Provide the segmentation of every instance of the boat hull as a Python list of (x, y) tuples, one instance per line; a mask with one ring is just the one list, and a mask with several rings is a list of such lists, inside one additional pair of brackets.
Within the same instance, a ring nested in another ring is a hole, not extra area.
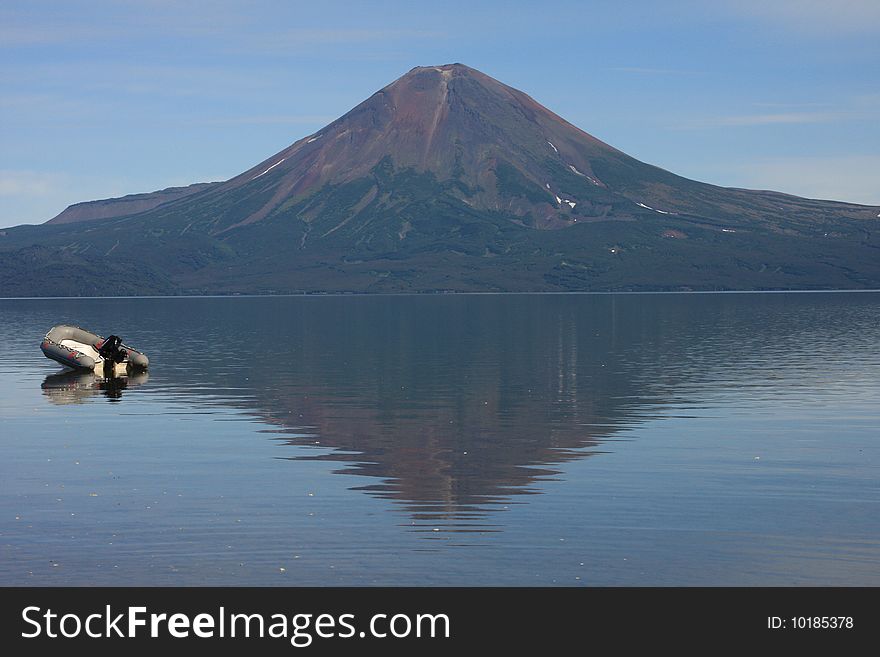
[(121, 349), (125, 355), (122, 362), (114, 363), (103, 358), (99, 350), (105, 339), (101, 336), (76, 326), (59, 325), (52, 328), (46, 335), (40, 345), (42, 352), (46, 357), (74, 370), (91, 371), (106, 377), (124, 374), (130, 370), (146, 370), (150, 361), (144, 353), (126, 345), (121, 345)]

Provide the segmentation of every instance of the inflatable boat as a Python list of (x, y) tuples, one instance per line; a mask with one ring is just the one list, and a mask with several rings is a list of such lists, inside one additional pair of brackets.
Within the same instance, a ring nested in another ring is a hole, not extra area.
[(59, 325), (49, 329), (40, 346), (45, 356), (67, 367), (81, 371), (91, 371), (100, 376), (107, 377), (124, 375), (132, 371), (142, 371), (147, 369), (149, 361), (145, 354), (124, 344), (118, 336), (112, 335), (106, 339), (94, 333), (78, 327), (65, 325)]

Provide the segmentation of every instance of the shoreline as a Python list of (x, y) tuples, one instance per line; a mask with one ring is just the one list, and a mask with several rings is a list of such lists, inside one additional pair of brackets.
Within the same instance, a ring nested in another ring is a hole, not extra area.
[(87, 296), (42, 296), (0, 297), (0, 301), (48, 300), (153, 299), (182, 299), (261, 298), (342, 297), (438, 297), (461, 296), (538, 296), (547, 295), (560, 296), (569, 295), (592, 296), (631, 295), (692, 295), (735, 294), (805, 294), (880, 293), (880, 288), (869, 288), (843, 289), (766, 290), (667, 290), (645, 291), (515, 291), (503, 292), (499, 291), (437, 292), (310, 292), (281, 294), (251, 293), (188, 295)]

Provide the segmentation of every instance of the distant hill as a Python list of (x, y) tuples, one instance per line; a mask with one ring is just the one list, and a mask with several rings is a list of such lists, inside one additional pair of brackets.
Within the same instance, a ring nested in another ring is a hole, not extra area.
[(192, 195), (217, 183), (197, 183), (183, 187), (171, 187), (154, 192), (128, 195), (122, 197), (77, 203), (69, 206), (57, 216), (46, 222), (48, 224), (59, 224), (72, 223), (130, 215), (150, 210), (162, 204)]
[(45, 225), (0, 230), (0, 295), (65, 295), (225, 293), (800, 289), (880, 287), (879, 208), (840, 202), (813, 200), (772, 192), (725, 188), (693, 181), (634, 159), (577, 128), (524, 94), (462, 64), (415, 68), (332, 123), (228, 181), (73, 206)]

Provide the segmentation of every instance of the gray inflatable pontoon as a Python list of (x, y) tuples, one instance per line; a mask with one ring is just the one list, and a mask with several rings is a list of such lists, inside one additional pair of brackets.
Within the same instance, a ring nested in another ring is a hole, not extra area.
[(122, 343), (120, 338), (112, 335), (105, 338), (79, 327), (64, 325), (59, 325), (49, 329), (40, 346), (45, 356), (75, 370), (94, 372), (105, 377), (122, 375), (130, 371), (140, 371), (148, 369), (149, 360), (145, 354)]

